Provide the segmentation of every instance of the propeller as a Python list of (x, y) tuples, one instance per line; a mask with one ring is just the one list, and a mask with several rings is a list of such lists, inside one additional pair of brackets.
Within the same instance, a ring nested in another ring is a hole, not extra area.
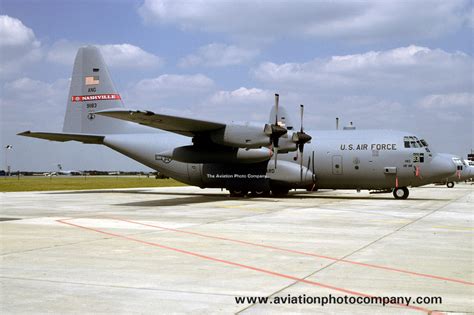
[(270, 144), (273, 146), (275, 158), (275, 170), (277, 167), (278, 150), (279, 144), (279, 138), (287, 133), (287, 129), (283, 127), (278, 124), (278, 112), (279, 98), (279, 94), (275, 94), (275, 120), (274, 124), (266, 124), (264, 128), (264, 132), (270, 139)]
[(300, 178), (302, 182), (303, 180), (303, 159), (304, 145), (312, 139), (312, 137), (305, 133), (303, 127), (303, 126), (304, 105), (300, 104), (300, 131), (293, 133), (292, 139), (296, 144), (298, 150), (301, 156), (300, 159)]

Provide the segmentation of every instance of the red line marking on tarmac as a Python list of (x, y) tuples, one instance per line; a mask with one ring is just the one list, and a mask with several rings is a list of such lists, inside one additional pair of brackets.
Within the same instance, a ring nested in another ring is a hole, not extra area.
[(474, 282), (471, 282), (463, 280), (450, 278), (428, 274), (399, 269), (391, 267), (359, 262), (350, 260), (341, 259), (333, 257), (315, 254), (313, 253), (295, 250), (273, 246), (234, 239), (210, 235), (182, 230), (164, 227), (151, 224), (142, 223), (130, 220), (112, 217), (103, 217), (111, 219), (130, 223), (140, 225), (157, 228), (170, 231), (198, 236), (202, 237), (215, 239), (233, 242), (248, 245), (271, 249), (303, 255), (307, 256), (311, 256), (324, 259), (340, 262), (371, 268), (380, 269), (394, 272), (403, 273), (415, 276), (423, 277), (468, 285), (474, 285)]
[[(222, 259), (209, 256), (198, 253), (185, 250), (164, 245), (139, 239), (125, 235), (109, 232), (64, 221), (69, 220), (75, 220), (73, 219), (61, 219), (56, 221), (63, 224), (68, 225), (87, 230), (92, 231), (106, 235), (124, 239), (144, 244), (151, 246), (169, 250), (207, 260), (221, 263), (267, 274), (296, 281), (337, 291), (352, 295), (366, 297), (375, 297), (375, 295), (371, 295), (327, 284), (304, 279), (289, 275), (280, 273), (273, 271)], [(435, 314), (434, 312), (428, 309), (416, 306), (400, 304), (391, 304), (414, 310), (421, 311), (430, 314)]]

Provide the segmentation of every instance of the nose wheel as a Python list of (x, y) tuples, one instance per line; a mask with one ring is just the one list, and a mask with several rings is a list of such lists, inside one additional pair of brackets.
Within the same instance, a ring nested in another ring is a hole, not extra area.
[(409, 195), (409, 191), (407, 187), (401, 187), (399, 188), (395, 188), (393, 191), (393, 195), (395, 199), (407, 199)]

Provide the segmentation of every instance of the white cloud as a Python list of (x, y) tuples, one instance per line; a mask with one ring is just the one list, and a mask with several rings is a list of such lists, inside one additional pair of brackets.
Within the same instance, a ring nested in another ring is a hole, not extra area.
[(19, 129), (40, 128), (46, 128), (52, 130), (61, 130), (67, 99), (67, 95), (69, 87), (69, 80), (65, 79), (61, 79), (50, 83), (28, 78), (21, 78), (4, 84), (2, 90), (2, 96), (0, 100), (2, 104), (2, 124), (16, 128), (18, 133)]
[[(97, 45), (100, 49), (108, 66), (122, 68), (133, 68), (131, 67), (148, 68), (158, 67), (163, 64), (163, 60), (160, 57), (145, 51), (141, 48), (130, 44), (125, 43), (123, 44), (117, 44)], [(65, 65), (72, 65), (78, 48), (85, 45), (82, 43), (65, 40), (61, 40), (54, 43), (48, 52), (47, 57), (48, 61)]]
[(74, 58), (78, 50), (83, 44), (66, 40), (59, 40), (50, 47), (46, 56), (46, 59), (50, 62), (65, 65), (72, 66), (74, 62)]
[(262, 0), (228, 1), (211, 0), (205, 1), (146, 0), (138, 10), (146, 22), (176, 25), (182, 29), (226, 33), (242, 37), (275, 38), (287, 36), (305, 36), (356, 41), (411, 39), (433, 38), (447, 34), (460, 28), (469, 17), (464, 13), (470, 8), (470, 2), (466, 0), (382, 1), (374, 0), (361, 2), (347, 1), (305, 1), (295, 2), (290, 5), (284, 1), (266, 1)]
[(210, 102), (214, 104), (224, 105), (235, 104), (248, 103), (252, 104), (271, 103), (273, 95), (270, 91), (260, 89), (256, 88), (249, 88), (241, 87), (237, 89), (232, 91), (219, 91), (213, 94), (210, 98)]
[(428, 109), (450, 109), (454, 111), (464, 108), (474, 110), (474, 93), (452, 93), (450, 94), (436, 94), (428, 95), (418, 101), (417, 105), (423, 108)]
[(20, 20), (6, 15), (0, 15), (0, 73), (13, 73), (19, 70), (26, 65), (39, 60), (42, 56), (41, 47), (41, 43), (37, 40), (33, 31), (22, 23)]
[(144, 68), (151, 67), (155, 67), (159, 66), (163, 64), (163, 60), (159, 57), (155, 55), (145, 51), (141, 48), (130, 44), (124, 43), (125, 44), (120, 44), (98, 45), (108, 63), (111, 66), (128, 68), (129, 67), (139, 67)]
[(196, 106), (193, 107), (194, 111), (205, 112), (208, 118), (220, 121), (228, 121), (232, 120), (245, 121), (266, 121), (268, 117), (268, 114), (273, 104), (273, 93), (270, 91), (257, 88), (251, 88), (242, 87), (230, 91), (222, 90), (214, 92)]
[(201, 65), (215, 67), (234, 65), (245, 63), (249, 61), (257, 55), (258, 55), (259, 51), (255, 49), (249, 49), (235, 46), (216, 43), (214, 43), (200, 47), (195, 54), (191, 54), (181, 59), (178, 66), (184, 67), (188, 67)]
[(133, 101), (134, 106), (140, 106), (141, 109), (155, 109), (154, 106), (162, 104), (169, 106), (178, 104), (185, 105), (196, 103), (196, 98), (201, 97), (212, 90), (214, 86), (214, 81), (203, 74), (187, 75), (164, 74), (154, 78), (141, 80), (133, 85), (125, 91), (124, 96), (126, 103), (131, 104)]
[(0, 15), (0, 39), (1, 37), (0, 45), (1, 47), (20, 46), (27, 46), (37, 41), (36, 40), (34, 33), (31, 29), (27, 27), (19, 20), (6, 15)]
[(278, 64), (270, 62), (262, 63), (254, 72), (255, 77), (263, 82), (286, 89), (309, 90), (332, 93), (345, 93), (349, 92), (366, 94), (381, 93), (398, 93), (440, 91), (467, 90), (471, 88), (472, 76), (471, 70), (473, 61), (472, 57), (461, 52), (450, 53), (439, 49), (432, 49), (412, 45), (385, 51), (372, 51), (360, 54), (340, 56), (334, 56), (328, 59), (316, 59), (303, 63), (288, 63)]

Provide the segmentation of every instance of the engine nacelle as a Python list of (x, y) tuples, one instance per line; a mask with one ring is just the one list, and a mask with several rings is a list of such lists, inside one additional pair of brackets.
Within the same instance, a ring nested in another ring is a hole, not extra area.
[(257, 124), (248, 123), (236, 124), (227, 124), (225, 128), (218, 130), (214, 132), (210, 133), (210, 137), (213, 142), (221, 145), (242, 148), (258, 148), (270, 145), (270, 139), (264, 132), (264, 126)]
[(176, 148), (175, 149), (157, 154), (158, 156), (174, 160), (185, 163), (252, 163), (256, 163), (266, 161), (272, 157), (273, 153), (270, 149), (266, 148), (253, 149), (231, 148), (220, 147), (214, 148), (205, 148), (193, 146), (184, 146)]

